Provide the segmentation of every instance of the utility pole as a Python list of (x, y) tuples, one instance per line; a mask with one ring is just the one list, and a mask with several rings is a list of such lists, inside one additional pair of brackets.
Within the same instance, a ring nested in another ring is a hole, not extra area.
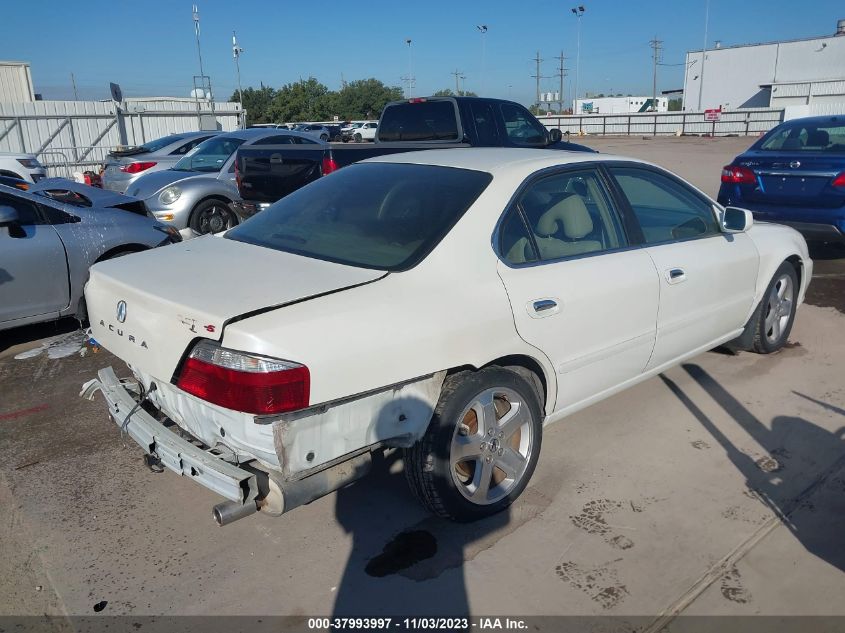
[(651, 108), (653, 112), (657, 112), (657, 72), (663, 41), (658, 39), (656, 35), (649, 43), (653, 50), (653, 87)]
[(74, 73), (72, 71), (71, 73), (71, 77), (73, 89), (74, 96), (74, 100), (78, 102), (78, 96)]
[(564, 109), (565, 100), (564, 91), (564, 80), (566, 76), (566, 68), (564, 67), (565, 57), (562, 50), (561, 54), (555, 58), (559, 60), (560, 64), (558, 73), (559, 83), (559, 114), (562, 114)]
[(537, 51), (536, 56), (534, 60), (536, 64), (536, 74), (533, 76), (536, 80), (536, 100), (538, 114), (540, 107), (540, 82), (542, 77), (540, 70), (540, 63), (545, 60), (541, 60), (539, 51)]
[(575, 113), (579, 94), (580, 64), (581, 36), (581, 18), (585, 12), (585, 8), (582, 4), (572, 8), (571, 11), (577, 18), (577, 45), (576, 68), (575, 86), (573, 104), (573, 113)]
[(704, 70), (707, 46), (709, 18), (709, 8), (710, 4), (709, 0), (706, 0), (705, 9), (704, 40), (702, 54), (702, 61), (700, 73), (700, 77), (698, 101), (698, 110), (702, 111), (702, 100), (704, 81)]
[(455, 82), (456, 88), (455, 94), (459, 96), (461, 93), (460, 87), (459, 85), (459, 81), (462, 76), (462, 72), (456, 69), (456, 70), (451, 73), (455, 78)]
[(244, 112), (243, 97), (239, 64), (239, 57), (244, 51), (244, 49), (238, 45), (235, 32), (233, 29), (232, 42), (232, 46), (233, 56), (236, 67), (237, 83), (238, 87), (239, 101), (242, 113), (241, 120), (241, 125), (242, 129), (246, 128), (246, 121)]

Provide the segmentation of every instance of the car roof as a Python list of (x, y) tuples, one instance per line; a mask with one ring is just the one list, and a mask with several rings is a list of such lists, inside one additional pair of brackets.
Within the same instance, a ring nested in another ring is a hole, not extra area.
[(781, 125), (808, 124), (821, 124), (838, 123), (845, 126), (845, 116), (840, 115), (836, 116), (827, 115), (825, 116), (821, 116), (807, 117), (792, 119), (783, 122)]
[(378, 156), (361, 162), (370, 163), (407, 163), (468, 169), (493, 173), (506, 168), (518, 167), (527, 172), (531, 172), (560, 165), (593, 162), (624, 161), (651, 164), (641, 160), (613, 155), (549, 149), (517, 148), (455, 148), (451, 149), (428, 150)]

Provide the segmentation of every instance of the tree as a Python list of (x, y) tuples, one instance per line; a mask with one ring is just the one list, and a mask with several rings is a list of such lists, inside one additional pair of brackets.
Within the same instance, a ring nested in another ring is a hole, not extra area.
[[(250, 87), (243, 90), (243, 108), (246, 110), (249, 123), (263, 123), (274, 122), (270, 117), (269, 108), (276, 95), (276, 91), (273, 88), (262, 85), (257, 89)], [(236, 102), (240, 102), (240, 95), (238, 91), (234, 92), (229, 101)]]
[(668, 100), (668, 111), (682, 111), (682, 98), (673, 98)]
[(456, 93), (447, 87), (446, 89), (439, 90), (432, 95), (436, 97), (461, 96), (467, 96), (474, 97), (479, 96), (475, 92), (463, 90), (460, 90)]
[(276, 94), (269, 108), (270, 115), (274, 122), (315, 121), (329, 119), (329, 109), (328, 88), (313, 77), (284, 85)]
[(339, 91), (332, 93), (331, 101), (332, 115), (337, 115), (342, 119), (365, 119), (378, 118), (387, 103), (403, 99), (403, 92), (401, 87), (390, 87), (375, 78), (351, 81)]

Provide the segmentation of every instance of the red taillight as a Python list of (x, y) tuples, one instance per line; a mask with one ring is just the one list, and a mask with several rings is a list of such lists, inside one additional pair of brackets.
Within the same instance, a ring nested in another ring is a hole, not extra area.
[(335, 171), (339, 168), (330, 151), (322, 160), (322, 175), (324, 176), (329, 174)]
[(310, 374), (308, 368), (300, 364), (257, 356), (222, 348), (213, 343), (203, 341), (194, 348), (185, 362), (176, 385), (184, 391), (221, 407), (257, 415), (277, 414), (308, 407), (310, 394)]
[(842, 172), (833, 180), (832, 185), (835, 187), (845, 187), (845, 172)]
[(240, 191), (241, 187), (241, 178), (239, 166), (239, 158), (237, 155), (234, 164), (234, 173), (237, 187)]
[(417, 98), (410, 98), (407, 103), (413, 103), (411, 104), (419, 103), (423, 103), (427, 101), (426, 98), (422, 98), (421, 97)]
[(119, 167), (120, 171), (132, 174), (139, 173), (148, 169), (156, 165), (156, 162), (135, 162), (127, 165), (123, 165)]
[(723, 168), (721, 175), (721, 183), (740, 184), (755, 184), (757, 181), (755, 173), (749, 168), (740, 166), (728, 165)]

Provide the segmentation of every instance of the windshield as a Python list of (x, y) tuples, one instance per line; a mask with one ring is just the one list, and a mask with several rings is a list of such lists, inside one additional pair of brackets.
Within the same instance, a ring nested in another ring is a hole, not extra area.
[(786, 124), (775, 129), (760, 142), (758, 149), (765, 151), (809, 151), (829, 153), (845, 153), (845, 122), (839, 123), (823, 123), (797, 122), (793, 124)]
[(172, 169), (180, 171), (213, 172), (219, 172), (230, 157), (244, 141), (243, 139), (225, 136), (216, 136), (201, 143), (177, 162)]
[(174, 134), (147, 142), (140, 146), (140, 148), (148, 152), (155, 152), (169, 145), (185, 138), (185, 136), (180, 134)]
[(411, 164), (373, 163), (352, 165), (308, 185), (280, 200), (266, 210), (226, 233), (226, 238), (278, 250), (359, 267), (393, 271), (409, 269), (423, 259), (448, 232), (492, 180), (490, 173), (445, 167)]

